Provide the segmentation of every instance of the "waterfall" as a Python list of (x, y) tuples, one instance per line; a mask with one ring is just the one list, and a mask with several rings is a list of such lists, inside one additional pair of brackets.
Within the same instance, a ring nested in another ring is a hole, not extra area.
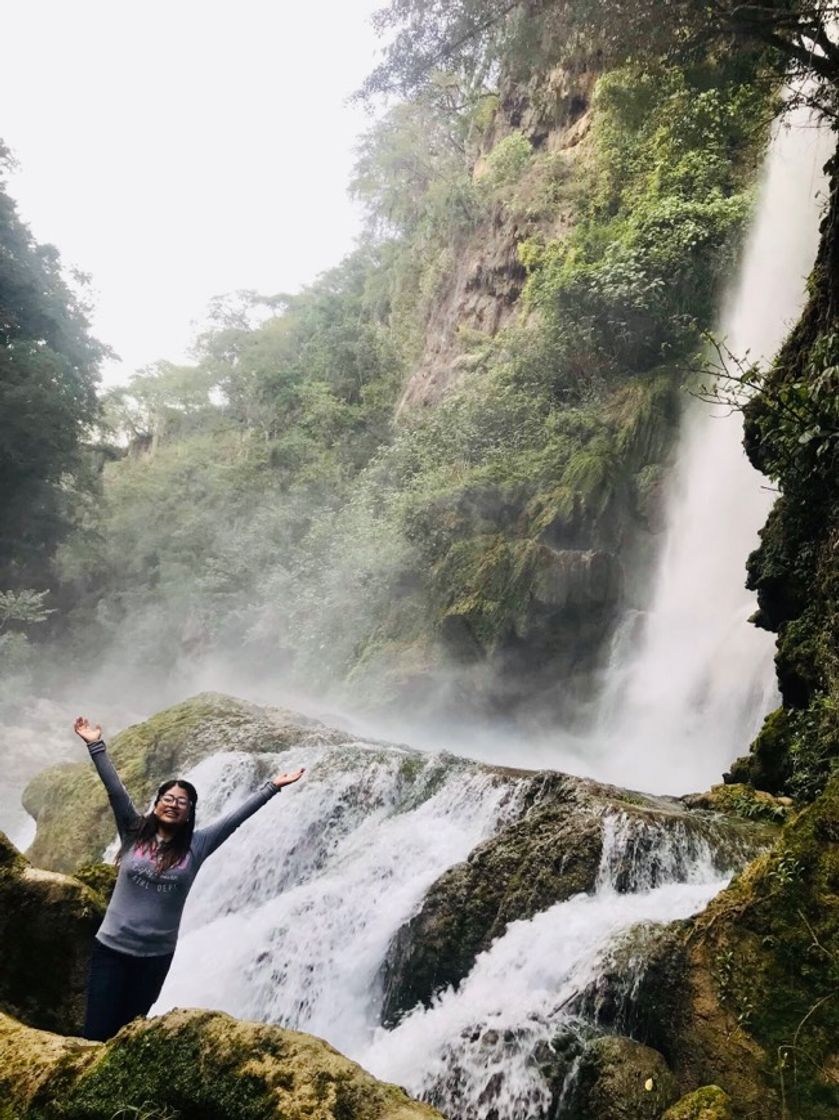
[[(685, 405), (677, 461), (666, 498), (666, 530), (647, 617), (629, 616), (617, 636), (595, 734), (601, 755), (595, 769), (608, 780), (654, 791), (676, 792), (709, 787), (746, 748), (776, 700), (773, 669), (774, 637), (747, 623), (756, 603), (745, 589), (745, 561), (757, 542), (774, 496), (744, 456), (740, 415), (691, 399)], [(807, 278), (818, 246), (819, 190), (824, 186), (823, 166), (831, 151), (831, 131), (817, 127), (803, 107), (775, 129), (766, 158), (755, 217), (738, 274), (723, 302), (719, 333), (734, 356), (764, 363), (771, 361), (804, 305)]]
[[(513, 921), (477, 960), (459, 986), (440, 992), (430, 1007), (416, 1006), (391, 1031), (380, 1027), (381, 969), (393, 937), (418, 910), (431, 884), (522, 811), (523, 777), (461, 759), (363, 743), (290, 750), (280, 758), (229, 753), (204, 760), (189, 777), (203, 790), (202, 813), (219, 813), (274, 768), (307, 765), (307, 779), (244, 824), (199, 878), (188, 904), (180, 946), (156, 1011), (178, 1004), (209, 1007), (318, 1034), (374, 1073), (437, 1105), (452, 1120), (560, 1116), (584, 1042), (598, 1031), (600, 994), (619, 945), (638, 932), (697, 913), (727, 883), (715, 836), (636, 814), (606, 813), (601, 820), (603, 847), (595, 891), (562, 901), (529, 920)], [(640, 641), (628, 640), (613, 661), (601, 729), (601, 776), (654, 790), (707, 786), (741, 749), (771, 701), (771, 639), (746, 624), (752, 605), (743, 588), (743, 564), (772, 501), (741, 453), (738, 417), (717, 417), (704, 405), (688, 403), (668, 503), (668, 528)], [(720, 328), (733, 352), (769, 359), (803, 303), (804, 283), (815, 249), (817, 209), (814, 199), (826, 138), (794, 117), (790, 128), (778, 129), (769, 152), (755, 221), (738, 278), (725, 302)], [(622, 975), (630, 989), (644, 969), (637, 954)]]

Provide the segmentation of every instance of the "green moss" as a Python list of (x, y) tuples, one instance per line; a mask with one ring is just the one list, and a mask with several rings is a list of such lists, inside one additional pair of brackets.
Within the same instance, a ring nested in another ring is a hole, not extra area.
[(662, 1056), (652, 1049), (630, 1039), (617, 1036), (608, 1036), (595, 1039), (587, 1044), (580, 1058), (575, 1081), (571, 1088), (572, 1102), (569, 1112), (580, 1120), (659, 1120), (663, 1111), (676, 1097), (675, 1081)]
[(689, 1093), (674, 1104), (662, 1116), (661, 1120), (734, 1120), (728, 1095), (716, 1085), (707, 1085)]
[(26, 866), (26, 860), (4, 833), (0, 832), (0, 879), (8, 877), (17, 877)]
[[(174, 1034), (165, 1030), (151, 1031), (121, 1039), (111, 1044), (63, 1105), (64, 1114), (70, 1120), (82, 1120), (107, 1115), (118, 1101), (121, 1107), (138, 1108), (147, 1104), (174, 1109), (187, 1120), (269, 1120), (274, 1111), (269, 1091), (263, 1079), (243, 1071), (248, 1055), (231, 1047), (228, 1052), (220, 1054), (214, 1064), (212, 1080), (206, 1074), (208, 1051), (206, 1028), (212, 1018), (208, 1014), (194, 1017)], [(281, 1058), (283, 1050), (271, 1046), (270, 1057)]]
[(83, 1043), (28, 1030), (0, 1016), (0, 1088), (21, 1120), (161, 1120), (335, 1120), (431, 1120), (439, 1115), (430, 1107), (412, 1102), (399, 1088), (378, 1082), (317, 1038), (273, 1027), (239, 1022), (224, 1014), (194, 1011), (176, 1011), (152, 1021), (137, 1020), (107, 1044)]
[(753, 821), (758, 821), (776, 825), (783, 823), (792, 810), (792, 806), (763, 791), (743, 783), (715, 785), (703, 798), (702, 807), (729, 814)]
[(75, 870), (74, 877), (104, 898), (109, 900), (115, 886), (118, 870), (115, 865), (102, 863), (91, 863), (83, 865)]
[[(94, 934), (104, 915), (106, 899), (75, 879), (31, 868), (0, 833), (0, 1006), (28, 1023), (43, 1028), (74, 1033), (80, 1028), (89, 954)], [(61, 967), (51, 967), (56, 960)]]
[(697, 922), (699, 930), (707, 930), (707, 958), (721, 1003), (766, 1053), (765, 1077), (777, 1092), (783, 1091), (794, 1115), (813, 1120), (827, 1120), (839, 1107), (839, 1091), (829, 1072), (838, 1058), (839, 1002), (835, 995), (839, 984), (839, 776), (813, 804), (785, 826), (779, 844), (749, 867)]

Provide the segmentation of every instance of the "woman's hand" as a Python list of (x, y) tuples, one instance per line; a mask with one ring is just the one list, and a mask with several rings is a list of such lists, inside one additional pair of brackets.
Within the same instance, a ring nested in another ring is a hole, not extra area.
[(301, 778), (305, 771), (305, 768), (301, 768), (296, 771), (291, 773), (282, 773), (277, 775), (271, 779), (272, 783), (279, 789), (296, 782)]
[(101, 726), (97, 725), (93, 728), (85, 717), (78, 716), (74, 722), (74, 731), (78, 735), (88, 744), (93, 743), (101, 739)]

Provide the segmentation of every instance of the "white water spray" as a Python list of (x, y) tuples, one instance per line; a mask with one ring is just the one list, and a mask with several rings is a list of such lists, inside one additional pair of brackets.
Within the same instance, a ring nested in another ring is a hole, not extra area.
[[(772, 664), (774, 637), (747, 623), (756, 603), (745, 589), (745, 561), (755, 546), (774, 497), (744, 456), (740, 416), (691, 400), (685, 409), (677, 462), (666, 501), (666, 531), (647, 619), (630, 618), (616, 642), (597, 733), (602, 755), (596, 771), (608, 780), (650, 790), (676, 792), (704, 788), (716, 781), (735, 757), (744, 752), (776, 697)], [(772, 359), (804, 305), (806, 279), (815, 257), (824, 163), (830, 154), (830, 130), (816, 127), (803, 107), (776, 129), (767, 156), (756, 215), (738, 277), (724, 303), (719, 331), (734, 356), (764, 363)], [(640, 645), (626, 633), (640, 631)]]

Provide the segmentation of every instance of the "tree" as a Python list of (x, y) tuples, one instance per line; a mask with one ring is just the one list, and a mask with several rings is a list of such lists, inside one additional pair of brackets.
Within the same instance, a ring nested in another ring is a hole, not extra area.
[(530, 68), (586, 57), (610, 64), (650, 57), (683, 63), (721, 50), (736, 51), (770, 48), (795, 77), (811, 77), (816, 82), (803, 96), (823, 111), (835, 115), (839, 72), (839, 4), (807, 0), (767, 0), (763, 3), (744, 3), (732, 0), (639, 0), (493, 0), (394, 0), (374, 18), (379, 33), (393, 35), (382, 60), (357, 93), (363, 99), (394, 92), (413, 96), (440, 68), (470, 75), (491, 74), (503, 58), (506, 70), (515, 67), (516, 57), (526, 57)]
[(75, 470), (82, 436), (97, 414), (96, 388), (99, 362), (106, 350), (90, 336), (86, 307), (65, 282), (56, 248), (38, 244), (18, 215), (13, 201), (6, 192), (3, 174), (13, 166), (7, 149), (0, 144), (0, 417), (0, 581), (11, 587), (44, 584), (52, 551), (69, 527), (71, 497), (66, 477)]

